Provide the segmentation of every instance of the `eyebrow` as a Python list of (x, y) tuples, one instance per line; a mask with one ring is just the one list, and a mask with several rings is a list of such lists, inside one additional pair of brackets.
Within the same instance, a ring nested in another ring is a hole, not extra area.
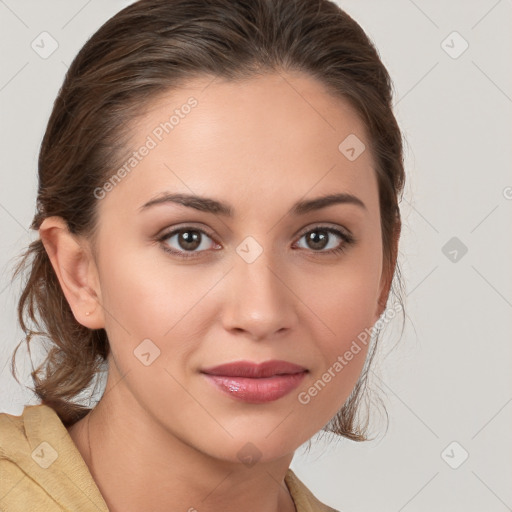
[[(190, 194), (175, 193), (164, 193), (147, 202), (138, 209), (143, 212), (153, 206), (169, 203), (173, 203), (178, 204), (201, 211), (209, 213), (222, 215), (228, 217), (234, 217), (234, 210), (231, 206), (216, 199)], [(295, 203), (289, 211), (294, 215), (301, 215), (327, 207), (336, 204), (352, 204), (360, 207), (366, 210), (366, 206), (360, 198), (348, 193), (338, 193), (323, 196), (308, 200), (302, 200)]]

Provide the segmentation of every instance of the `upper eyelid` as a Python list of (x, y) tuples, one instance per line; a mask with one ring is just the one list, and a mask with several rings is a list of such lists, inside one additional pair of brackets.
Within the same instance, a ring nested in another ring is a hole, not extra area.
[(188, 224), (178, 227), (174, 227), (168, 230), (164, 229), (161, 234), (157, 236), (159, 240), (160, 239), (166, 239), (173, 236), (181, 231), (187, 231), (188, 228), (190, 231), (195, 230), (205, 234), (217, 243), (220, 243), (216, 239), (216, 237), (206, 229), (201, 227), (194, 226), (190, 224)]
[(316, 229), (323, 229), (328, 230), (339, 231), (344, 234), (347, 234), (348, 237), (352, 233), (346, 228), (342, 226), (338, 225), (331, 225), (328, 223), (323, 223), (321, 222), (316, 224), (311, 225), (299, 230), (298, 235), (302, 236), (307, 233)]

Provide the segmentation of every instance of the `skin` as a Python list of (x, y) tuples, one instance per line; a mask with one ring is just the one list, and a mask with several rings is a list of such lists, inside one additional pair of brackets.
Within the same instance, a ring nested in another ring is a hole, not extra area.
[[(383, 264), (377, 179), (363, 122), (346, 101), (330, 96), (319, 82), (309, 76), (291, 73), (266, 75), (238, 83), (205, 77), (156, 99), (133, 129), (133, 150), (141, 146), (155, 127), (194, 95), (199, 104), (120, 182), (97, 204), (100, 213), (96, 253), (87, 239), (70, 235), (61, 218), (46, 218), (39, 231), (76, 320), (89, 328), (106, 328), (111, 346), (107, 387), (102, 399), (90, 414), (68, 429), (111, 511), (154, 510), (173, 510), (273, 512), (296, 510), (284, 480), (295, 450), (328, 423), (347, 399), (359, 376), (368, 350), (366, 346), (306, 405), (299, 403), (297, 394), (308, 389), (348, 349), (359, 333), (372, 326), (381, 314), (389, 292)], [(263, 404), (245, 404), (219, 392), (198, 372), (201, 368), (238, 360), (265, 361), (272, 359), (287, 360), (309, 369), (300, 386), (283, 398)], [(169, 202), (140, 211), (138, 207), (165, 191), (199, 194), (229, 203), (235, 213), (231, 219)], [(176, 236), (159, 243), (155, 238), (172, 227), (204, 228), (214, 236), (204, 235), (194, 257), (185, 260), (164, 251), (164, 245), (186, 253)], [(300, 215), (288, 213), (294, 202), (339, 192), (351, 193), (363, 201), (365, 208), (347, 202)], [(332, 232), (326, 248), (316, 249), (304, 236), (319, 224), (350, 231), (357, 241), (340, 254), (324, 253), (346, 243)], [(337, 147), (350, 134), (356, 134), (368, 147), (355, 161), (349, 161)], [(138, 345), (148, 337), (160, 349), (160, 355), (147, 367), (133, 354)], [(248, 235), (255, 239), (264, 251), (249, 264), (235, 250)], [(259, 449), (260, 459), (250, 467), (242, 463), (237, 454), (249, 441)], [(91, 453), (86, 437), (89, 418)]]

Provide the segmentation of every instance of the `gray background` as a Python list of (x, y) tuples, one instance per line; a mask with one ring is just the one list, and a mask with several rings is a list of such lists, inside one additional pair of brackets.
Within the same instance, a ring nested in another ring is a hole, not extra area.
[[(512, 327), (512, 236), (511, 112), (512, 108), (512, 4), (511, 0), (436, 1), (416, 0), (338, 0), (339, 5), (352, 15), (373, 39), (394, 80), (396, 113), (406, 139), (407, 186), (401, 206), (404, 225), (399, 257), (406, 282), (406, 328), (399, 342), (400, 320), (386, 330), (377, 363), (374, 385), (384, 400), (391, 420), (386, 434), (384, 421), (375, 423), (374, 432), (382, 432), (375, 441), (360, 444), (341, 438), (337, 443), (327, 438), (315, 442), (309, 455), (299, 448), (291, 467), (319, 499), (342, 511), (474, 511), (499, 512), (512, 509), (512, 385), (510, 332)], [(1, 157), (0, 218), (1, 225), (0, 338), (0, 411), (20, 414), (24, 405), (38, 402), (13, 380), (9, 371), (10, 354), (23, 335), (16, 323), (17, 288), (8, 285), (13, 258), (37, 235), (28, 230), (35, 209), (37, 154), (52, 105), (68, 65), (89, 36), (107, 19), (130, 2), (118, 0), (0, 0), (1, 61), (0, 66)], [(44, 59), (30, 45), (45, 30), (58, 42), (58, 49)], [(26, 377), (31, 366), (20, 349), (18, 369)]]

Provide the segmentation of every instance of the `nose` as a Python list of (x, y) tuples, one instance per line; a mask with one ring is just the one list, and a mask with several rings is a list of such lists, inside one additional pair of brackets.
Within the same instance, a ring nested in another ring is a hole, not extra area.
[(249, 263), (236, 255), (233, 268), (227, 277), (225, 292), (225, 298), (222, 316), (223, 325), (226, 330), (246, 333), (252, 340), (261, 340), (274, 337), (292, 329), (297, 324), (298, 318), (296, 308), (298, 300), (294, 294), (289, 272), (283, 271), (283, 265), (279, 265), (268, 257), (265, 250), (255, 261)]

